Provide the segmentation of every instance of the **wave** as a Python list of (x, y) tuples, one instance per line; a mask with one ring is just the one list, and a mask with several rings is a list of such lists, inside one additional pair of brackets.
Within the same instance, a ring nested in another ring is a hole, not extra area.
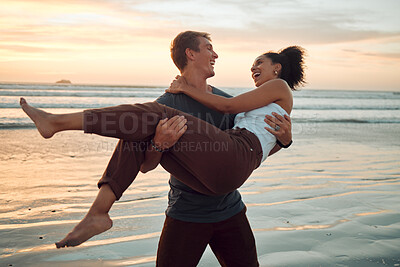
[(297, 98), (302, 99), (300, 98), (309, 99), (336, 99), (340, 100), (347, 99), (393, 99), (400, 99), (400, 93), (392, 92), (386, 92), (382, 93), (378, 93), (366, 95), (361, 95), (360, 93), (356, 93), (349, 95), (341, 95), (337, 94), (331, 95), (299, 95), (293, 94), (294, 98)]
[(295, 106), (294, 105), (293, 110), (378, 110), (400, 110), (400, 106), (337, 106), (331, 105), (333, 106)]
[[(307, 124), (340, 123), (344, 123), (365, 124), (400, 124), (400, 120), (386, 119), (350, 119), (316, 119), (318, 120), (310, 119), (293, 119), (292, 121), (293, 125), (306, 123)], [(30, 122), (19, 122), (15, 121), (17, 122), (10, 122), (0, 123), (0, 130), (15, 129), (35, 129), (35, 127), (34, 123)]]
[(293, 93), (294, 98), (303, 98), (308, 99), (306, 98), (320, 99), (324, 98), (325, 99), (336, 99), (340, 100), (347, 99), (400, 99), (400, 93), (393, 91), (355, 91), (333, 90), (301, 90)]
[[(164, 87), (124, 86), (86, 85), (42, 84), (11, 84), (0, 83), (0, 129), (34, 128), (33, 124), (27, 119), (23, 118), (18, 101), (20, 96), (27, 96), (30, 103), (36, 107), (46, 109), (55, 109), (50, 112), (66, 112), (94, 108), (98, 108), (129, 103), (140, 103), (152, 101), (164, 93)], [(400, 95), (395, 92), (330, 91), (318, 90), (304, 90), (294, 93), (293, 123), (400, 123)], [(242, 93), (244, 89), (222, 88), (227, 92), (233, 95)]]
[[(40, 103), (36, 103), (33, 105), (37, 108), (41, 108), (41, 109), (45, 108), (47, 109), (51, 108), (58, 109), (84, 109), (97, 108), (113, 106), (118, 105), (118, 103), (100, 103), (102, 104), (94, 103)], [(0, 105), (0, 109), (5, 108), (15, 109), (19, 109), (20, 105), (17, 103), (1, 103)]]
[(10, 84), (0, 83), (0, 90), (4, 89), (9, 90), (68, 90), (75, 90), (80, 91), (78, 90), (94, 91), (92, 90), (99, 91), (134, 91), (139, 89), (142, 90), (164, 90), (168, 87), (146, 86), (122, 86), (114, 85), (116, 86), (108, 85), (84, 85), (62, 84)]
[[(82, 102), (79, 102), (79, 99), (72, 98), (66, 103), (67, 99), (63, 98), (64, 103), (44, 103), (36, 102), (32, 104), (38, 108), (96, 108), (119, 105), (120, 104), (126, 103), (126, 99), (121, 101), (120, 98), (134, 98), (136, 99), (141, 98), (139, 102), (143, 102), (153, 101), (161, 95), (155, 94), (151, 96), (149, 95), (125, 95), (115, 96), (115, 95), (102, 99), (101, 103), (87, 103), (91, 101), (82, 98)], [(400, 106), (394, 104), (383, 106), (379, 105), (375, 106), (353, 105), (354, 106), (332, 105), (317, 106), (309, 105), (295, 105), (292, 110), (304, 110), (327, 111), (331, 110), (334, 111), (347, 110), (354, 111), (358, 110), (363, 111), (372, 111), (376, 110), (377, 112), (385, 110), (400, 110)], [(19, 102), (14, 99), (13, 102), (6, 102), (0, 103), (0, 109), (9, 108), (20, 108)], [(104, 97), (99, 95), (92, 95), (92, 100), (96, 97)], [(89, 95), (84, 97), (90, 97)]]
[(34, 124), (35, 123), (25, 123), (15, 122), (11, 122), (9, 123), (0, 123), (0, 129), (6, 130), (9, 129), (32, 129), (36, 128)]
[(400, 123), (400, 119), (381, 119), (375, 118), (373, 119), (292, 119), (292, 123), (294, 124), (299, 123), (360, 123), (365, 124), (363, 123), (370, 124), (396, 124)]
[(24, 91), (0, 91), (0, 96), (14, 96), (18, 97), (23, 96), (30, 96), (53, 97), (108, 97), (106, 98), (115, 97), (156, 97), (160, 96), (163, 92), (159, 91), (147, 92), (134, 91), (128, 92), (115, 91), (111, 92), (107, 91), (66, 91)]
[[(100, 92), (104, 91), (111, 92), (135, 92), (156, 94), (164, 91), (168, 86), (141, 86), (107, 85), (93, 85), (71, 84), (26, 84), (4, 83), (0, 83), (0, 95), (3, 90), (20, 91), (26, 90), (33, 91), (72, 91), (76, 92), (83, 91), (93, 91)], [(301, 90), (294, 93), (294, 97), (300, 99), (304, 98), (305, 99), (336, 99), (340, 100), (347, 99), (400, 99), (400, 93), (395, 91), (392, 92), (388, 91), (362, 91), (340, 90)], [(223, 88), (219, 88), (230, 94), (235, 95), (247, 92), (253, 88), (233, 88), (225, 87)]]

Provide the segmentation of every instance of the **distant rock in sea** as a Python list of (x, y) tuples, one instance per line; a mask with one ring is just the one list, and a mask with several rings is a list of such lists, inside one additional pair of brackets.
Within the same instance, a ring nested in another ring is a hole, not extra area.
[(63, 79), (61, 80), (56, 82), (56, 83), (60, 83), (71, 84), (71, 82), (72, 81)]

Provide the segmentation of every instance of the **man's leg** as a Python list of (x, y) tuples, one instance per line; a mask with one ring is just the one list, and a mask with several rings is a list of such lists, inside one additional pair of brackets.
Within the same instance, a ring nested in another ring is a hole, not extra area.
[(240, 213), (224, 221), (218, 223), (214, 223), (214, 234), (210, 242), (210, 246), (222, 266), (237, 266), (250, 267), (259, 266), (254, 236), (246, 216), (246, 207)]
[(157, 267), (168, 267), (172, 266), (177, 267), (193, 267), (197, 265), (206, 248), (212, 235), (212, 225), (205, 223), (196, 223), (180, 221), (167, 216), (165, 220), (157, 251)]

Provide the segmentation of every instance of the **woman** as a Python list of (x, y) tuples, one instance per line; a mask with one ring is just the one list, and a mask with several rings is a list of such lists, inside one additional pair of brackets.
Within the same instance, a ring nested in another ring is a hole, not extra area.
[[(183, 182), (197, 191), (206, 194), (224, 194), (240, 187), (250, 175), (266, 158), (276, 141), (275, 137), (265, 131), (263, 125), (264, 115), (274, 112), (283, 115), (290, 114), (293, 103), (291, 91), (304, 82), (303, 71), (303, 49), (299, 47), (289, 47), (278, 53), (267, 53), (260, 56), (256, 59), (251, 69), (256, 89), (233, 98), (226, 98), (195, 90), (178, 78), (171, 86), (168, 92), (177, 93), (184, 93), (212, 108), (225, 113), (241, 113), (236, 116), (234, 129), (223, 131), (201, 120), (173, 109), (154, 102), (150, 103), (120, 106), (101, 109), (87, 110), (77, 113), (56, 115), (47, 113), (29, 106), (24, 99), (20, 99), (22, 108), (35, 123), (43, 137), (49, 138), (57, 132), (67, 130), (83, 130), (87, 133), (93, 133), (116, 138), (134, 141), (150, 141), (154, 133), (158, 122), (165, 117), (170, 118), (177, 115), (185, 116), (187, 120), (187, 130), (172, 150), (164, 154), (161, 163), (166, 170)], [(56, 246), (58, 247), (78, 245), (96, 234), (109, 229), (111, 225), (111, 219), (107, 226), (82, 237), (67, 237)], [(210, 148), (210, 144), (221, 144), (218, 153)], [(99, 207), (107, 215), (109, 208)], [(187, 147), (187, 143), (194, 143), (194, 147)]]

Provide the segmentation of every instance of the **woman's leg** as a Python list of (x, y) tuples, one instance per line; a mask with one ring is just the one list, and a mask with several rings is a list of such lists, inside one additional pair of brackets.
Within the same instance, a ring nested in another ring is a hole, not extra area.
[(125, 105), (96, 109), (85, 110), (84, 112), (61, 114), (55, 114), (49, 113), (29, 105), (24, 98), (20, 98), (20, 104), (24, 112), (32, 119), (41, 135), (45, 138), (49, 138), (58, 132), (69, 130), (83, 130), (87, 133), (95, 133), (104, 136), (117, 138), (132, 141), (138, 141), (145, 140), (154, 135), (156, 127), (160, 119), (166, 116), (163, 105), (153, 102), (143, 104)]
[(110, 229), (112, 226), (112, 221), (109, 216), (108, 213), (116, 198), (111, 188), (107, 185), (103, 185), (100, 189), (96, 198), (88, 212), (82, 221), (76, 225), (72, 231), (62, 240), (56, 243), (56, 248), (75, 246), (79, 245), (92, 237)]
[(112, 222), (108, 214), (109, 211), (114, 202), (120, 198), (124, 192), (134, 180), (139, 172), (140, 166), (144, 160), (144, 155), (147, 144), (143, 143), (139, 143), (120, 140), (101, 179), (98, 184), (100, 189), (94, 202), (86, 215), (64, 239), (56, 243), (57, 248), (68, 246), (77, 246), (94, 236), (108, 230), (112, 227)]
[(164, 153), (161, 163), (166, 170), (192, 188), (204, 194), (224, 194), (232, 191), (240, 187), (260, 163), (262, 156), (261, 146), (256, 136), (244, 129), (225, 132), (210, 124), (200, 119), (180, 111), (154, 102), (141, 104), (127, 105), (100, 109), (86, 110), (84, 116), (84, 124), (85, 132), (134, 141), (147, 141), (152, 138), (159, 120), (165, 117), (170, 118), (177, 115), (183, 115), (187, 120), (187, 129), (185, 133), (169, 152)]
[[(230, 192), (242, 185), (252, 172), (259, 165), (262, 155), (260, 144), (257, 138), (252, 134), (245, 130), (225, 132), (202, 120), (179, 111), (154, 102), (141, 104), (127, 105), (98, 109), (86, 110), (82, 113), (60, 115), (50, 115), (31, 107), (25, 103), (21, 103), (25, 111), (35, 122), (38, 127), (51, 128), (50, 136), (56, 132), (64, 130), (83, 129), (87, 133), (95, 133), (100, 135), (133, 141), (147, 141), (152, 138), (159, 120), (165, 117), (171, 118), (176, 115), (184, 115), (187, 120), (188, 129), (171, 151), (166, 153), (165, 157), (171, 157), (167, 164), (161, 164), (172, 174), (182, 174), (182, 168), (192, 175), (177, 177), (183, 182), (190, 185), (194, 183), (192, 179), (197, 179), (196, 183), (201, 184), (214, 194), (222, 194)], [(44, 130), (38, 130), (43, 134)]]
[(141, 164), (142, 164), (145, 158), (145, 152), (147, 148), (147, 143), (141, 142), (135, 142), (120, 140), (119, 141), (107, 166), (101, 178), (98, 182), (98, 187), (100, 188), (106, 184), (110, 187), (116, 197), (116, 201), (120, 199), (122, 195), (135, 179), (139, 172)]
[(44, 138), (48, 138), (52, 137), (56, 133), (61, 131), (70, 130), (83, 130), (83, 112), (72, 113), (68, 114), (54, 114), (48, 113), (44, 111), (33, 107), (28, 104), (24, 98), (20, 98), (20, 104), (23, 110), (31, 119), (35, 124), (39, 132)]
[[(233, 191), (241, 186), (259, 165), (261, 161), (262, 155), (261, 147), (257, 138), (251, 133), (244, 129), (240, 129), (228, 130), (227, 132), (213, 129), (207, 129), (208, 125), (197, 129), (193, 132), (190, 132), (190, 125), (185, 133), (170, 151), (164, 153), (160, 164), (170, 173), (182, 182), (199, 192), (208, 195), (222, 195)], [(191, 118), (185, 116), (189, 123)]]
[[(112, 222), (108, 214), (109, 211), (114, 202), (121, 197), (122, 193), (126, 190), (136, 177), (139, 171), (144, 158), (144, 154), (147, 143), (132, 142), (120, 140), (116, 148), (107, 168), (98, 184), (100, 189), (96, 198), (91, 207), (86, 215), (63, 240), (56, 243), (57, 248), (69, 246), (76, 246), (84, 242), (94, 236), (108, 230), (112, 227)], [(67, 130), (83, 130), (84, 126), (84, 113), (82, 112), (67, 114), (51, 114), (28, 105), (25, 99), (21, 98), (20, 103), (22, 108), (34, 122), (43, 137), (49, 138), (57, 132)]]

